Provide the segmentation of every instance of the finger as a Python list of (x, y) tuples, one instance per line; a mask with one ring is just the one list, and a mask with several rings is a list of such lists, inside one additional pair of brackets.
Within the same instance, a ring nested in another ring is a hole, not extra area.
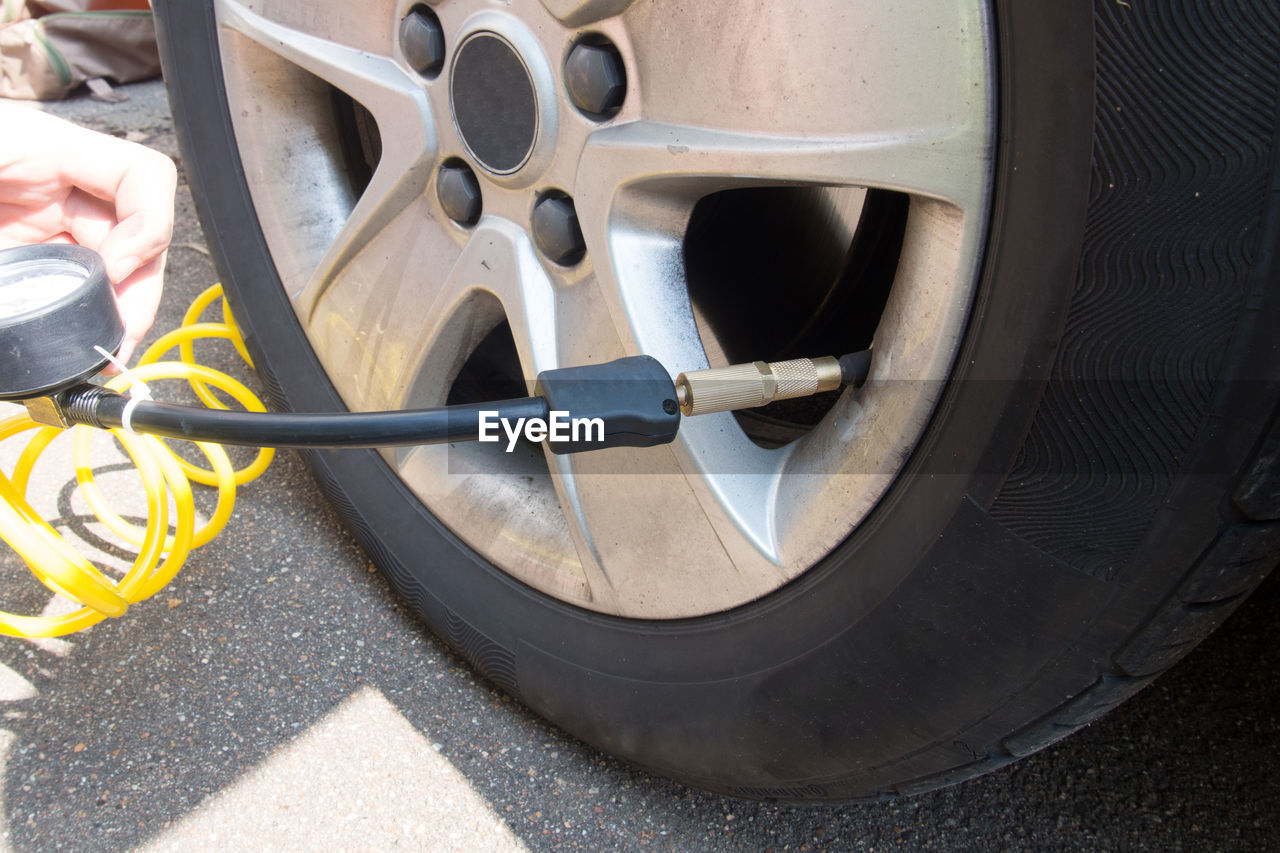
[(174, 222), (174, 197), (176, 189), (176, 169), (169, 158), (136, 145), (138, 156), (137, 161), (127, 172), (119, 186), (114, 202), (117, 224), (103, 241), (100, 250), (112, 281), (122, 281), (136, 269), (158, 257), (169, 246)]
[(65, 150), (59, 161), (62, 182), (112, 205), (116, 225), (97, 248), (103, 256), (109, 277), (116, 283), (124, 281), (138, 268), (154, 259), (167, 248), (172, 233), (177, 173), (172, 160), (160, 153), (136, 144), (69, 125), (60, 128), (56, 138)]
[(79, 190), (72, 190), (64, 206), (64, 217), (63, 230), (71, 235), (77, 244), (101, 253), (101, 247), (116, 224), (113, 205)]
[(127, 362), (143, 339), (153, 323), (159, 306), (162, 290), (164, 265), (168, 253), (163, 253), (141, 267), (122, 284), (116, 286), (118, 307), (125, 326), (125, 336), (119, 355), (120, 361)]

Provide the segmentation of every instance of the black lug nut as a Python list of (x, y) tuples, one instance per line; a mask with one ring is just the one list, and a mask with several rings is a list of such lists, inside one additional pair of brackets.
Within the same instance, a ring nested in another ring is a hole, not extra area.
[(478, 180), (470, 167), (458, 160), (451, 160), (442, 166), (437, 177), (437, 191), (438, 199), (446, 214), (458, 224), (466, 226), (473, 225), (479, 220), (482, 208), (482, 197)]
[(585, 41), (574, 46), (566, 59), (564, 72), (566, 89), (573, 104), (590, 117), (598, 120), (608, 118), (617, 113), (623, 103), (626, 93), (626, 72), (621, 56), (613, 45), (604, 41)]
[(399, 32), (401, 47), (407, 61), (418, 73), (430, 78), (436, 77), (442, 69), (445, 57), (445, 42), (443, 29), (438, 18), (434, 12), (425, 6), (415, 6), (401, 22)]
[(532, 233), (539, 250), (550, 260), (560, 265), (569, 266), (577, 264), (585, 255), (585, 244), (572, 199), (560, 193), (553, 193), (546, 196), (536, 204), (532, 214)]

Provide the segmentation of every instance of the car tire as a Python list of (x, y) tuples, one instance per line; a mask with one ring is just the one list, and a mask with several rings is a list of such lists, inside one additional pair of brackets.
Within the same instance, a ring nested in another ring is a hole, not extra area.
[[(379, 453), (314, 451), (307, 459), (322, 489), (362, 546), (435, 632), (502, 690), (593, 746), (687, 783), (736, 796), (780, 800), (845, 800), (921, 792), (987, 772), (1056, 741), (1133, 695), (1210, 633), (1262, 579), (1280, 554), (1280, 290), (1276, 265), (1280, 190), (1276, 140), (1280, 81), (1280, 11), (1268, 2), (1028, 5), (1002, 0), (993, 7), (999, 114), (992, 214), (978, 289), (954, 366), (927, 429), (872, 512), (827, 557), (775, 592), (722, 612), (672, 620), (620, 618), (573, 606), (521, 582), (480, 556), (428, 511)], [(166, 74), (186, 171), (215, 258), (260, 374), (280, 410), (334, 411), (344, 406), (294, 313), (259, 225), (227, 106), (217, 22), (210, 4), (156, 3)]]

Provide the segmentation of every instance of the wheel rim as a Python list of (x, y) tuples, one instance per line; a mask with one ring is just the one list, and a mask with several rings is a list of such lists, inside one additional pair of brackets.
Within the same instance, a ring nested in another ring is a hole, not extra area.
[[(647, 352), (673, 373), (722, 361), (724, 349), (751, 352), (756, 340), (726, 339), (689, 293), (725, 292), (728, 282), (694, 283), (691, 224), (704, 198), (745, 199), (734, 191), (773, 188), (833, 228), (832, 246), (867, 232), (873, 192), (908, 198), (888, 294), (876, 309), (873, 373), (866, 388), (841, 395), (817, 421), (780, 446), (766, 446), (752, 425), (727, 414), (686, 419), (674, 446), (556, 457), (529, 446), (458, 445), (385, 452), (384, 456), (426, 506), (474, 550), (519, 580), (571, 604), (625, 617), (676, 618), (715, 613), (757, 599), (806, 571), (855, 529), (883, 496), (925, 427), (953, 361), (974, 293), (990, 198), (993, 127), (989, 21), (979, 4), (817, 4), (747, 13), (725, 0), (670, 8), (621, 0), (514, 0), (505, 6), (446, 0), (423, 10), (444, 36), (445, 60), (424, 75), (412, 67), (400, 32), (415, 4), (379, 1), (354, 17), (345, 3), (216, 1), (229, 111), (258, 219), (300, 321), (335, 387), (352, 410), (444, 404), (476, 350), (505, 319), (524, 378), (547, 369)], [(474, 155), (473, 109), (460, 127), (453, 101), (456, 48), (479, 40), (509, 47), (533, 97), (532, 139), (517, 167), (495, 154), (492, 169)], [(626, 95), (602, 114), (575, 105), (563, 71), (576, 44), (608, 45), (623, 65)], [(358, 103), (377, 127), (376, 168), (354, 181), (349, 131), (334, 108), (334, 89)], [(572, 199), (586, 253), (563, 253), (533, 223), (545, 199)], [(760, 330), (788, 308), (794, 295), (782, 284), (746, 296)], [(461, 217), (456, 187), (459, 174), (479, 188), (476, 217)], [(830, 308), (834, 285), (809, 316), (846, 325)]]

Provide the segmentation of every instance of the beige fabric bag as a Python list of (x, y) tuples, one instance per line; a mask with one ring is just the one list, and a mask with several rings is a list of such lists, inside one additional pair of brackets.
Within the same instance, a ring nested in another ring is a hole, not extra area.
[(0, 0), (0, 97), (47, 100), (63, 98), (82, 83), (99, 80), (126, 83), (158, 76), (160, 69), (153, 17), (144, 0)]

